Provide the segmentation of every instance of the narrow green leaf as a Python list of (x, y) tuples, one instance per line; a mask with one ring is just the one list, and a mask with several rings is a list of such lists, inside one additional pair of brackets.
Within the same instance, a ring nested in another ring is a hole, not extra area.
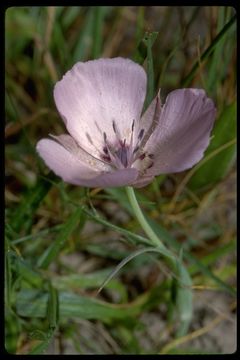
[[(78, 17), (82, 15), (81, 13), (83, 12), (83, 8), (79, 6), (69, 6), (67, 7), (63, 7), (62, 11), (63, 10), (65, 11), (64, 16), (61, 17), (61, 22), (64, 28), (64, 29), (68, 29)], [(56, 9), (59, 10), (60, 7), (58, 5)], [(59, 15), (61, 14), (57, 14), (59, 19)]]
[(37, 272), (32, 269), (30, 265), (28, 265), (25, 261), (15, 254), (16, 253), (10, 252), (12, 267), (20, 277), (28, 283), (28, 284), (38, 288), (42, 286), (43, 284), (43, 279), (41, 275)]
[(200, 57), (200, 61), (197, 61), (192, 68), (188, 75), (184, 78), (182, 82), (182, 86), (187, 87), (191, 82), (197, 71), (200, 67), (200, 63), (203, 63), (212, 53), (216, 46), (223, 37), (235, 23), (236, 19), (236, 15), (234, 15), (230, 20), (223, 28)]
[(144, 41), (146, 43), (147, 49), (147, 92), (145, 101), (143, 107), (143, 111), (145, 111), (150, 104), (153, 99), (155, 90), (154, 85), (154, 68), (153, 64), (152, 47), (158, 35), (158, 32), (153, 32), (151, 33), (146, 33)]
[(149, 49), (151, 49), (157, 37), (158, 33), (159, 32), (146, 32), (143, 38), (140, 42), (137, 49), (138, 50), (137, 54), (133, 60), (142, 65), (146, 58), (147, 58)]
[(44, 333), (43, 331), (36, 329), (32, 334), (31, 332), (31, 337), (34, 338), (42, 339), (43, 341), (32, 349), (29, 354), (40, 354), (44, 352), (49, 347), (50, 343), (52, 340), (57, 327), (58, 321), (59, 315), (58, 317), (59, 312), (58, 299), (58, 292), (52, 285), (50, 281), (48, 285), (49, 289), (48, 298), (46, 308), (46, 315), (48, 320), (49, 326), (48, 332)]
[(50, 337), (49, 339), (47, 339), (42, 342), (38, 345), (33, 348), (28, 354), (29, 355), (39, 355), (43, 353), (47, 350), (52, 340)]
[[(34, 218), (33, 215), (36, 211), (42, 201), (49, 191), (52, 185), (50, 181), (48, 181), (44, 178), (40, 178), (35, 187), (29, 191), (24, 195), (20, 204), (16, 209), (12, 217), (11, 223), (12, 227), (18, 233), (23, 229), (25, 233), (29, 233)], [(60, 181), (52, 172), (48, 176), (48, 180), (53, 180)]]
[(5, 329), (4, 333), (5, 337), (5, 348), (9, 354), (16, 354), (16, 352), (21, 332), (21, 323), (19, 317), (12, 311), (8, 309), (5, 309), (4, 319), (5, 321)]
[[(125, 257), (129, 255), (129, 251), (118, 250), (114, 251), (109, 247), (107, 243), (103, 243), (99, 244), (89, 243), (84, 246), (84, 250), (90, 253), (91, 254), (96, 255), (100, 257), (107, 258), (115, 260), (121, 260)], [(128, 238), (131, 243), (132, 240), (129, 236)], [(120, 230), (119, 233), (121, 234)]]
[(104, 19), (106, 13), (107, 7), (101, 6), (95, 6), (93, 9), (93, 20), (94, 24), (93, 29), (93, 33), (92, 40), (93, 38), (92, 51), (92, 58), (95, 59), (100, 57), (102, 48), (102, 44), (103, 38), (102, 39), (103, 33), (102, 35)]
[(90, 48), (92, 44), (92, 38), (91, 33), (92, 35), (94, 24), (93, 20), (94, 18), (94, 13), (93, 8), (91, 8), (87, 10), (87, 14), (85, 16), (85, 20), (84, 24), (79, 33), (79, 37), (76, 41), (76, 45), (74, 49), (73, 48), (72, 61), (73, 64), (78, 61), (82, 61), (86, 58)]
[(46, 335), (46, 339), (42, 342), (33, 348), (29, 353), (30, 355), (34, 355), (41, 354), (45, 351), (46, 351), (49, 346), (51, 341), (52, 341), (54, 333), (54, 330), (50, 329), (47, 333)]
[(171, 253), (166, 250), (161, 248), (149, 247), (147, 248), (139, 249), (135, 251), (128, 256), (119, 263), (116, 267), (108, 276), (104, 281), (100, 288), (99, 288), (98, 292), (102, 291), (102, 290), (105, 286), (120, 270), (123, 266), (124, 266), (130, 261), (136, 257), (144, 253), (149, 252), (156, 252), (168, 258), (173, 259), (174, 259), (174, 257)]
[(177, 336), (183, 336), (187, 333), (192, 319), (193, 309), (193, 297), (192, 290), (191, 285), (192, 287), (192, 282), (188, 272), (182, 263), (180, 259), (177, 263), (177, 277), (178, 275), (177, 287), (176, 302), (178, 314), (177, 313), (180, 323), (177, 332)]
[[(143, 36), (144, 27), (144, 23), (145, 7), (144, 6), (140, 6), (139, 5), (137, 14), (136, 29), (135, 35), (136, 41), (136, 49), (142, 38)], [(136, 51), (134, 58), (137, 58), (138, 52), (137, 48)]]
[(51, 282), (49, 282), (49, 295), (47, 311), (47, 316), (49, 324), (50, 329), (56, 330), (58, 319), (59, 314), (58, 313), (59, 309), (58, 308), (58, 293), (56, 289), (52, 286)]
[(63, 228), (55, 241), (50, 245), (39, 259), (37, 263), (38, 267), (40, 267), (44, 269), (46, 269), (49, 265), (57, 256), (63, 246), (68, 239), (71, 234), (74, 230), (81, 220), (82, 212), (82, 208), (79, 207), (70, 217)]
[[(221, 77), (224, 73), (223, 69), (221, 69), (221, 65), (223, 64), (222, 58), (224, 54), (225, 48), (226, 38), (227, 40), (226, 34), (225, 34), (214, 49), (212, 59), (211, 59), (208, 73), (207, 82), (207, 88), (209, 92), (209, 93), (213, 93), (215, 94), (218, 87), (220, 81), (222, 80)], [(219, 7), (218, 9), (218, 13), (217, 32), (219, 32), (224, 25), (224, 19), (225, 7)]]
[(154, 95), (154, 68), (153, 64), (152, 47), (158, 35), (158, 32), (146, 32), (143, 38), (140, 42), (137, 49), (137, 53), (135, 55), (134, 59), (137, 63), (142, 64), (145, 60), (147, 57), (147, 92), (145, 100), (143, 107), (143, 113), (149, 105), (153, 99)]
[[(142, 302), (145, 303), (146, 299), (138, 303), (120, 305), (112, 304), (98, 300), (92, 297), (83, 296), (68, 292), (59, 292), (59, 314), (60, 320), (65, 318), (76, 317), (83, 319), (96, 319), (104, 321), (108, 321), (112, 319), (123, 319), (127, 316), (136, 316), (141, 310)], [(24, 289), (18, 293), (16, 305), (18, 315), (28, 317), (38, 317), (42, 318), (46, 317), (49, 294), (37, 290), (29, 289)]]
[(48, 235), (48, 234), (53, 232), (58, 231), (64, 226), (64, 224), (60, 224), (60, 225), (53, 226), (50, 228), (45, 229), (40, 231), (36, 233), (25, 236), (22, 237), (15, 240), (12, 240), (11, 243), (15, 245), (26, 241), (39, 239), (41, 237), (44, 235)]
[[(113, 268), (105, 268), (107, 269), (100, 270), (86, 274), (73, 274), (62, 276), (56, 276), (51, 279), (53, 286), (61, 290), (73, 290), (81, 288), (82, 289), (95, 289), (99, 288), (106, 278), (113, 270)], [(128, 296), (127, 297), (127, 292), (125, 286), (119, 281), (115, 280), (111, 280), (106, 286), (106, 288), (114, 290), (121, 296), (121, 301), (126, 301)]]
[(46, 332), (43, 331), (38, 329), (35, 329), (29, 333), (29, 338), (37, 340), (44, 341), (46, 340), (47, 336)]
[[(200, 167), (194, 174), (189, 181), (188, 186), (193, 190), (198, 189), (207, 185), (212, 185), (224, 178), (233, 164), (236, 157), (236, 144), (233, 144), (213, 157)], [(236, 135), (236, 102), (233, 103), (225, 108), (217, 121), (213, 131), (213, 138), (206, 152), (205, 153), (205, 157), (209, 156), (212, 153), (234, 139), (235, 139)]]

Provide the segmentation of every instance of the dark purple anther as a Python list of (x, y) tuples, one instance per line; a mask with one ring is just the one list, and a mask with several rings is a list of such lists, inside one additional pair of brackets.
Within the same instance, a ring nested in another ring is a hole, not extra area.
[(136, 120), (133, 120), (132, 125), (132, 133), (134, 131), (135, 121)]
[(140, 155), (142, 156), (139, 157), (140, 160), (143, 160), (145, 158), (146, 154), (144, 153)]
[(111, 162), (111, 160), (110, 156), (106, 155), (103, 155), (101, 156), (104, 161)]
[(116, 125), (114, 119), (112, 122), (112, 126), (115, 134), (116, 134)]
[(144, 133), (144, 129), (141, 129), (138, 136), (138, 140), (141, 140), (142, 138)]
[(152, 168), (154, 164), (154, 162), (151, 162), (149, 166), (146, 168), (148, 169)]
[(128, 163), (128, 150), (125, 146), (121, 146), (116, 152), (115, 155), (116, 153), (116, 155), (119, 159), (125, 168), (127, 167)]
[(91, 144), (93, 144), (92, 140), (89, 134), (86, 132), (86, 136), (88, 140)]
[(108, 150), (106, 146), (103, 147), (103, 152), (106, 154), (108, 154)]

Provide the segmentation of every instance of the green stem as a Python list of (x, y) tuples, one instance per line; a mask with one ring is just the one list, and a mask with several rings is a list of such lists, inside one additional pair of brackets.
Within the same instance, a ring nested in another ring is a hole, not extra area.
[[(152, 229), (146, 220), (142, 212), (135, 195), (134, 191), (132, 187), (126, 187), (126, 191), (135, 216), (151, 242), (155, 247), (155, 249), (151, 249), (151, 251), (155, 250), (160, 252), (165, 257), (165, 261), (173, 271), (175, 275), (175, 279), (177, 285), (176, 289), (175, 300), (175, 304), (178, 310), (180, 325), (177, 331), (177, 336), (182, 336), (186, 334), (188, 330), (192, 317), (192, 284), (191, 279), (187, 271), (182, 263), (181, 256), (177, 258), (177, 257), (168, 250), (156, 234)], [(136, 253), (136, 251), (134, 255), (139, 254), (146, 251), (146, 248), (142, 249)], [(128, 260), (132, 258), (130, 257)], [(124, 265), (123, 263), (120, 265)]]
[(142, 212), (135, 195), (134, 189), (131, 187), (126, 187), (126, 190), (128, 198), (134, 212), (134, 214), (139, 223), (144, 231), (151, 241), (153, 245), (164, 250), (167, 250), (163, 243), (162, 242), (152, 229), (146, 220)]

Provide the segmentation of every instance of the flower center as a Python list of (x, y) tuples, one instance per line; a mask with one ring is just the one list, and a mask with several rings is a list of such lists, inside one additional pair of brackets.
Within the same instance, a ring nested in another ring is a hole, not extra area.
[(103, 154), (101, 154), (101, 158), (105, 161), (110, 163), (117, 168), (127, 168), (129, 165), (130, 159), (130, 155), (131, 151), (130, 150), (130, 146), (126, 144), (126, 139), (122, 140), (117, 139), (117, 140), (113, 147), (108, 141), (106, 133), (104, 131), (103, 135), (104, 139)]
[[(116, 124), (114, 119), (112, 123), (113, 130), (116, 136), (116, 140), (113, 146), (107, 139), (107, 134), (103, 131), (103, 141), (104, 143), (101, 155), (101, 159), (106, 162), (110, 164), (116, 168), (130, 168), (132, 164), (136, 161), (138, 161), (138, 164), (143, 171), (154, 165), (153, 164), (153, 155), (146, 152), (141, 148), (141, 142), (144, 136), (145, 130), (143, 129), (140, 130), (138, 135), (136, 144), (133, 145), (134, 119), (131, 128), (131, 134), (129, 144), (127, 144), (126, 139), (122, 140)], [(140, 159), (140, 165), (139, 163)]]
[(95, 149), (98, 154), (97, 156), (99, 160), (101, 160), (111, 166), (115, 169), (131, 168), (133, 164), (141, 173), (143, 175), (145, 174), (146, 170), (153, 166), (154, 162), (153, 160), (154, 156), (153, 154), (149, 154), (144, 148), (144, 146), (150, 136), (148, 132), (146, 133), (144, 128), (140, 129), (135, 143), (134, 140), (135, 120), (133, 120), (130, 133), (130, 138), (127, 143), (126, 137), (122, 141), (122, 137), (114, 120), (113, 119), (112, 124), (113, 131), (115, 135), (115, 141), (110, 141), (108, 140), (106, 132), (102, 132), (96, 123), (97, 128), (101, 133), (103, 137), (103, 145), (102, 150), (96, 147), (90, 135), (86, 133), (87, 140)]

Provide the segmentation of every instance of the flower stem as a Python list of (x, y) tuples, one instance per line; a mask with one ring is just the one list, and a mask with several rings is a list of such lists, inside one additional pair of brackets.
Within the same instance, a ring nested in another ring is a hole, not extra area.
[(139, 223), (144, 231), (151, 241), (151, 243), (155, 246), (164, 250), (166, 250), (165, 246), (156, 234), (148, 223), (142, 212), (135, 195), (134, 189), (131, 187), (126, 187), (126, 190), (128, 198), (134, 212), (134, 214)]

